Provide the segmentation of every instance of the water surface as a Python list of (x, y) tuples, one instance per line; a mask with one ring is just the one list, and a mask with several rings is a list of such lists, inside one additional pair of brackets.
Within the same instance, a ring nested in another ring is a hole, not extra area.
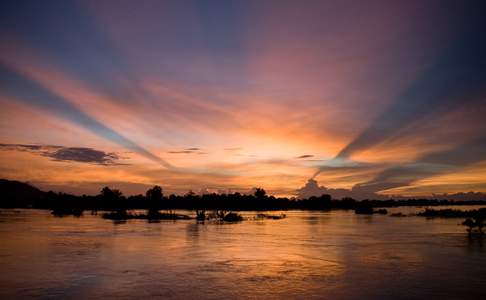
[[(69, 217), (57, 218), (42, 210), (1, 210), (0, 215), (0, 299), (132, 299), (156, 297), (167, 299), (211, 299), (218, 298), (241, 299), (255, 298), (346, 299), (443, 299), (486, 298), (486, 257), (482, 241), (476, 238), (469, 238), (460, 224), (461, 219), (428, 219), (421, 217), (393, 217), (381, 215), (366, 216), (356, 215), (351, 211), (310, 212), (304, 211), (286, 211), (287, 218), (280, 220), (249, 220), (235, 224), (198, 223), (194, 220), (151, 223), (144, 220), (131, 220), (121, 225), (86, 213), (82, 218)], [(414, 212), (417, 208), (395, 208), (391, 211)], [(249, 218), (256, 213), (245, 213)]]

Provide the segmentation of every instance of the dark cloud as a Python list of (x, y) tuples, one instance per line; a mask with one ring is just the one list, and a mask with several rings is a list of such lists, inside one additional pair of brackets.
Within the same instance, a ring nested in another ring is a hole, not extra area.
[(61, 161), (74, 161), (79, 162), (92, 163), (104, 165), (110, 165), (117, 164), (118, 156), (113, 153), (105, 153), (105, 152), (89, 148), (62, 148), (51, 153), (47, 153), (46, 155), (56, 160)]
[(20, 144), (0, 144), (0, 149), (7, 150), (24, 151), (40, 155), (51, 158), (56, 161), (75, 162), (96, 164), (105, 166), (112, 165), (122, 165), (117, 161), (121, 158), (115, 153), (109, 153), (91, 148), (79, 147), (68, 147), (53, 145), (42, 145)]
[(302, 155), (295, 158), (299, 159), (302, 159), (314, 157), (314, 155)]
[(166, 153), (175, 154), (189, 154), (194, 153), (194, 151), (186, 150), (179, 150), (175, 151), (169, 151)]
[(180, 150), (175, 150), (169, 151), (166, 153), (175, 154), (208, 154), (205, 152), (200, 151), (203, 149), (196, 147), (189, 147), (191, 148), (187, 148)]

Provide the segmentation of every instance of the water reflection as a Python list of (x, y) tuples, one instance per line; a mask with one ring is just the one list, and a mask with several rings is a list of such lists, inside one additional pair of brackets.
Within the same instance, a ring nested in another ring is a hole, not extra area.
[[(125, 299), (148, 297), (196, 299), (227, 298), (243, 299), (248, 298), (298, 298), (367, 299), (386, 298), (401, 299), (420, 298), (425, 299), (484, 298), (486, 294), (483, 287), (486, 282), (486, 259), (482, 240), (474, 237), (469, 238), (458, 220), (411, 217), (396, 218), (382, 215), (364, 216), (345, 211), (320, 212), (286, 211), (287, 218), (279, 220), (250, 220), (235, 224), (198, 223), (194, 220), (150, 223), (145, 220), (131, 220), (120, 225), (86, 213), (82, 218), (54, 218), (47, 211), (24, 210), (18, 211), (0, 211), (0, 262), (0, 299), (16, 298)], [(256, 213), (244, 213), (249, 218)]]
[(186, 238), (188, 243), (193, 243), (198, 241), (199, 240), (200, 230), (204, 228), (204, 223), (198, 222), (190, 222), (190, 223), (186, 225)]
[(471, 252), (477, 252), (481, 253), (484, 252), (483, 243), (484, 245), (484, 236), (480, 236), (468, 235), (466, 239), (467, 239), (468, 250)]

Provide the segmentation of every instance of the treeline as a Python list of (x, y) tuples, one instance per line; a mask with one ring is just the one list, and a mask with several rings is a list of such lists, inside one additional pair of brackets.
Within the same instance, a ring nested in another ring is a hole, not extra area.
[[(78, 196), (61, 193), (47, 192), (43, 196), (31, 201), (22, 201), (22, 207), (28, 207), (44, 209), (51, 209), (68, 208), (84, 210), (101, 210), (110, 211), (132, 209), (167, 210), (177, 209), (198, 210), (229, 210), (233, 211), (256, 210), (277, 210), (300, 209), (320, 210), (329, 209), (333, 207), (352, 208), (355, 201), (351, 199), (342, 201), (332, 201), (330, 195), (325, 195), (302, 200), (297, 200), (286, 198), (279, 198), (272, 196), (268, 196), (263, 189), (257, 189), (253, 195), (246, 195), (238, 193), (224, 194), (213, 194), (197, 195), (190, 192), (184, 195), (175, 195), (163, 196), (162, 190), (159, 186), (155, 186), (144, 195), (125, 196), (118, 190), (105, 187), (97, 196)], [(11, 203), (8, 201), (2, 201), (2, 207), (18, 207), (18, 201)]]
[(485, 205), (485, 201), (454, 201), (430, 199), (390, 200), (371, 200), (357, 201), (351, 198), (344, 198), (340, 200), (333, 200), (330, 195), (324, 195), (317, 197), (311, 197), (307, 199), (291, 199), (283, 197), (268, 196), (264, 189), (258, 188), (253, 195), (246, 195), (238, 193), (224, 194), (213, 194), (197, 195), (191, 192), (184, 195), (174, 195), (164, 196), (161, 186), (155, 186), (147, 191), (145, 195), (125, 196), (121, 191), (107, 187), (103, 188), (97, 196), (77, 196), (63, 193), (43, 192), (27, 184), (14, 181), (0, 180), (0, 207), (9, 208), (71, 209), (86, 210), (104, 210), (108, 211), (132, 209), (148, 209), (154, 211), (176, 209), (201, 210), (230, 210), (234, 211), (255, 210), (287, 210), (291, 209), (324, 210), (333, 208), (340, 209), (360, 209), (365, 211), (370, 208), (377, 208), (403, 206), (428, 206), (451, 205)]

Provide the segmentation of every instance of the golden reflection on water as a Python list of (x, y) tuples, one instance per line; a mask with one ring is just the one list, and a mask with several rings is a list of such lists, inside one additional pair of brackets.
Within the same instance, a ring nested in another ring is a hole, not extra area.
[(0, 275), (0, 299), (16, 298), (127, 299), (147, 297), (197, 299), (226, 298), (331, 298), (335, 299), (416, 298), (457, 298), (465, 295), (486, 296), (483, 287), (486, 282), (486, 258), (481, 241), (468, 239), (457, 219), (428, 219), (416, 217), (395, 218), (381, 215), (358, 216), (349, 211), (315, 212), (294, 211), (286, 212), (287, 218), (280, 220), (253, 220), (254, 213), (243, 213), (250, 219), (236, 224), (198, 223), (194, 220), (151, 223), (141, 220), (132, 220), (120, 225), (86, 213), (82, 218), (54, 218), (47, 211), (29, 210), (2, 210), (0, 214), (0, 261), (2, 268)]

